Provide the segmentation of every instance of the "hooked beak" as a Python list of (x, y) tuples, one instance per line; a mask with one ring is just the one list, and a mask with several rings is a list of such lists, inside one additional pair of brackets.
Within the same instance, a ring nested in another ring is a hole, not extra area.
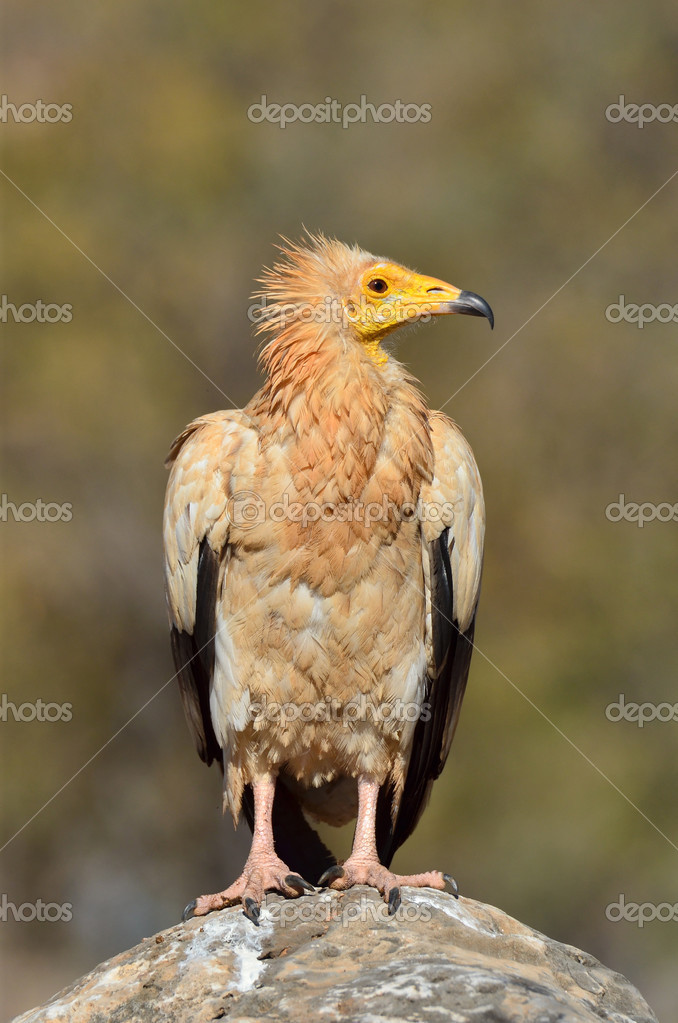
[(424, 312), (433, 315), (463, 314), (487, 318), (492, 329), (494, 326), (494, 316), (491, 308), (487, 301), (480, 296), (472, 292), (459, 289), (441, 280), (417, 275), (416, 284), (417, 299), (422, 305)]
[(472, 292), (463, 290), (457, 299), (450, 303), (449, 313), (460, 313), (475, 316), (481, 316), (487, 318), (492, 330), (494, 326), (494, 316), (491, 308), (487, 301), (480, 296)]

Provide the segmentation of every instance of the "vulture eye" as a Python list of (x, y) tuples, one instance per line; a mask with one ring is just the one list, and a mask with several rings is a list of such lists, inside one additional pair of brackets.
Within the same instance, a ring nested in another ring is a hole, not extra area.
[(384, 294), (388, 289), (388, 283), (384, 279), (380, 278), (375, 278), (368, 283), (368, 287), (371, 292), (378, 294)]

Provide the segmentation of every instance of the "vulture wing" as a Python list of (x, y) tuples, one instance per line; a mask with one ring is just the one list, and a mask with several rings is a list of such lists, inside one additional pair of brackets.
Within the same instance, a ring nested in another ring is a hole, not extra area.
[(415, 729), (403, 793), (394, 817), (394, 794), (389, 785), (382, 787), (377, 814), (377, 845), (381, 862), (388, 867), (396, 850), (412, 833), (427, 803), (433, 783), (444, 767), (457, 724), (468, 675), (472, 651), (476, 608), (479, 596), (485, 521), (482, 485), (471, 449), (458, 427), (442, 413), (432, 413), (430, 419), (434, 446), (434, 480), (422, 488), (422, 582), (426, 596), (425, 638), (428, 664), (424, 687), (423, 710)]
[(209, 765), (214, 759), (222, 763), (221, 751), (214, 732), (210, 712), (210, 686), (214, 667), (217, 597), (227, 572), (230, 553), (228, 507), (229, 499), (240, 489), (246, 488), (257, 453), (257, 435), (242, 412), (234, 410), (202, 416), (191, 423), (173, 443), (166, 463), (171, 469), (166, 496), (163, 528), (166, 590), (171, 632), (172, 649), (185, 713), (200, 756)]

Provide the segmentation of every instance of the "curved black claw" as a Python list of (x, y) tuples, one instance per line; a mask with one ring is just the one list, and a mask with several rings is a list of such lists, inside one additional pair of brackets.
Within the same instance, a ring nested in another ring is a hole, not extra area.
[(335, 864), (327, 869), (318, 880), (318, 887), (328, 887), (336, 880), (343, 877), (345, 874), (344, 868), (338, 864)]
[(286, 885), (294, 890), (298, 894), (300, 895), (304, 892), (315, 893), (315, 888), (301, 876), (296, 874), (288, 874), (284, 880)]
[(253, 898), (249, 897), (244, 900), (243, 909), (244, 914), (255, 926), (259, 926), (259, 920), (261, 908)]
[(401, 903), (401, 895), (399, 887), (396, 887), (390, 890), (388, 898), (388, 914), (391, 916), (395, 914)]
[(451, 894), (456, 898), (459, 899), (459, 894), (457, 882), (455, 880), (451, 875), (444, 873), (443, 875), (443, 879), (445, 883), (445, 890)]
[(184, 908), (181, 919), (183, 923), (190, 919), (194, 916), (194, 911), (197, 905), (197, 900), (193, 900)]

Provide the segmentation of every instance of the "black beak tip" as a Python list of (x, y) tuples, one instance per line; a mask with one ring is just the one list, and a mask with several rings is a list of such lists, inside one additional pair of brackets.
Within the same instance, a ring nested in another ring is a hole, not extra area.
[(469, 315), (487, 317), (492, 330), (494, 327), (494, 315), (489, 303), (480, 296), (472, 292), (466, 291), (462, 291), (454, 304), (458, 309), (459, 312)]

